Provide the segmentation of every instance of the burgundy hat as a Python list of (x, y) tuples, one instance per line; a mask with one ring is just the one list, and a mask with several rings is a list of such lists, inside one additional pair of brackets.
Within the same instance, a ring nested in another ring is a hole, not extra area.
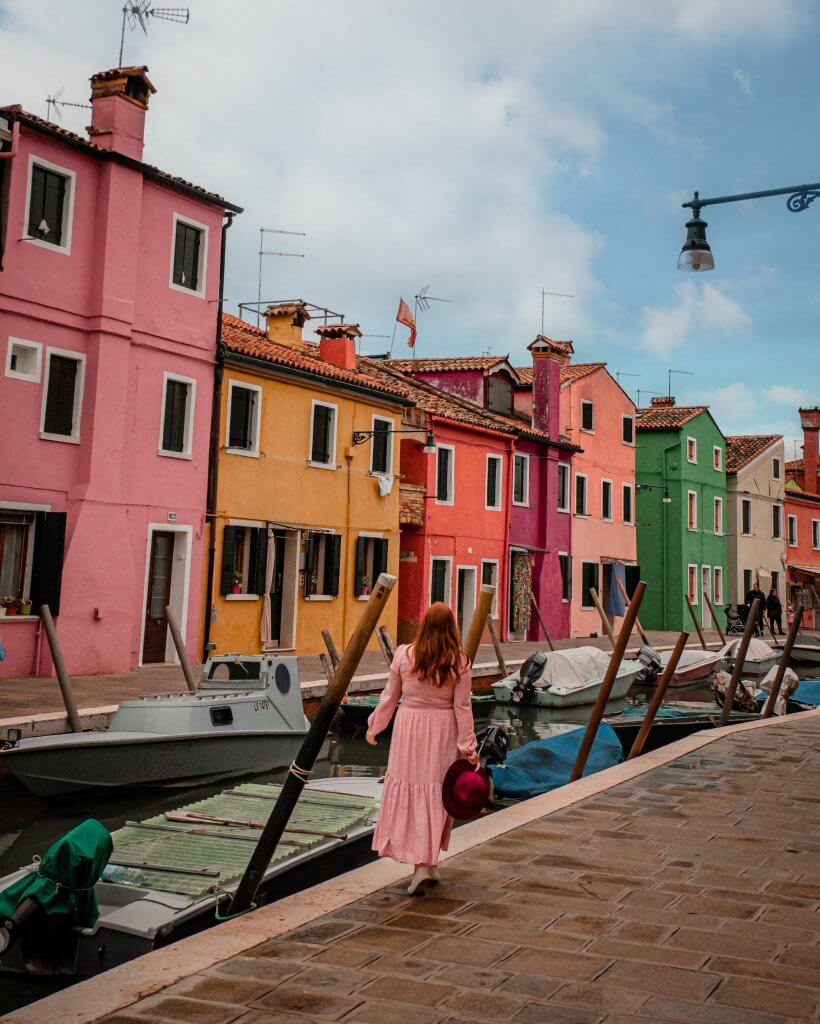
[(442, 786), (442, 797), (444, 806), (450, 816), (461, 821), (474, 819), (478, 816), (488, 800), (490, 792), (490, 784), (488, 775), (482, 767), (475, 768), (468, 760), (462, 758), (454, 762), (447, 771)]

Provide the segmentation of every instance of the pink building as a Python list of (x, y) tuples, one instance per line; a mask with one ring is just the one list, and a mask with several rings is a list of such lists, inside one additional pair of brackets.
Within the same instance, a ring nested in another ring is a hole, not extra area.
[(174, 607), (191, 655), (197, 654), (212, 395), (224, 228), (239, 209), (213, 194), (143, 162), (143, 132), (152, 86), (143, 67), (112, 70), (92, 77), (91, 124), (85, 139), (13, 106), (0, 109), (0, 488), (0, 594), (18, 599), (0, 620), (0, 637), (6, 650), (0, 676), (49, 672), (50, 661), (36, 609), (46, 603), (54, 612), (70, 673), (118, 672), (143, 663), (174, 660), (164, 609)]

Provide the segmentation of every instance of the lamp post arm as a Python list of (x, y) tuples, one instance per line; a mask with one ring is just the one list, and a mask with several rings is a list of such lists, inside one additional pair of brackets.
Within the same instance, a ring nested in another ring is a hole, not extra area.
[(801, 212), (809, 207), (814, 200), (820, 198), (820, 182), (796, 186), (709, 198), (701, 198), (696, 191), (692, 200), (682, 203), (682, 207), (692, 209), (697, 217), (702, 207), (782, 195), (788, 195), (787, 208), (792, 212)]

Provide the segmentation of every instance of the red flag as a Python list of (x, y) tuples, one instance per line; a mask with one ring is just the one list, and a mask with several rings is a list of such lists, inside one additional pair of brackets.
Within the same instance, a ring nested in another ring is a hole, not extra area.
[(400, 301), (396, 318), (397, 322), (409, 328), (410, 334), (407, 342), (409, 347), (414, 348), (416, 337), (416, 323), (409, 307), (402, 298)]

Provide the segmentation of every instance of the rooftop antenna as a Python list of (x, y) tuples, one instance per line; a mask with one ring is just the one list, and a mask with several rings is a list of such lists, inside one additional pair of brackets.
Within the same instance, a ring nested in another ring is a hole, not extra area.
[(545, 296), (575, 298), (575, 294), (561, 293), (546, 291), (542, 286), (541, 295), (541, 334), (543, 335), (544, 331), (545, 309)]
[(52, 109), (57, 120), (62, 121), (62, 107), (68, 107), (82, 109), (91, 109), (91, 105), (89, 104), (66, 101), (60, 99), (64, 91), (64, 87), (60, 87), (57, 91), (46, 98), (47, 110), (47, 120), (51, 121)]
[[(430, 283), (422, 288), (414, 297), (415, 301), (414, 306), (414, 320), (417, 320), (417, 315), (419, 311), (428, 311), (430, 307), (430, 302), (451, 303), (452, 299), (448, 298), (436, 297), (429, 295)], [(415, 358), (415, 345), (413, 348), (413, 358)]]
[(643, 374), (631, 372), (616, 371), (616, 380), (620, 385), (620, 377), (639, 377)]
[(189, 22), (190, 12), (188, 8), (177, 7), (171, 8), (157, 7), (151, 7), (151, 0), (127, 0), (122, 9), (123, 16), (122, 20), (121, 39), (119, 54), (118, 67), (122, 67), (126, 26), (133, 31), (139, 25), (147, 37), (148, 34), (148, 19), (153, 18), (177, 23), (185, 25)]
[(638, 403), (637, 401), (638, 407), (642, 407), (641, 398), (641, 394), (653, 396), (659, 396), (664, 393), (652, 391), (651, 390), (638, 388), (637, 391)]
[(273, 229), (260, 227), (260, 244), (259, 253), (257, 311), (257, 328), (261, 323), (261, 318), (263, 263), (263, 257), (268, 256), (298, 258), (305, 258), (305, 253), (300, 253), (277, 251), (268, 251), (264, 249), (264, 234), (272, 234), (305, 237), (305, 232), (289, 231), (281, 229)]
[(695, 375), (693, 371), (685, 371), (672, 369), (668, 369), (668, 386), (667, 397), (672, 397), (671, 384), (671, 379), (673, 374), (690, 375)]

